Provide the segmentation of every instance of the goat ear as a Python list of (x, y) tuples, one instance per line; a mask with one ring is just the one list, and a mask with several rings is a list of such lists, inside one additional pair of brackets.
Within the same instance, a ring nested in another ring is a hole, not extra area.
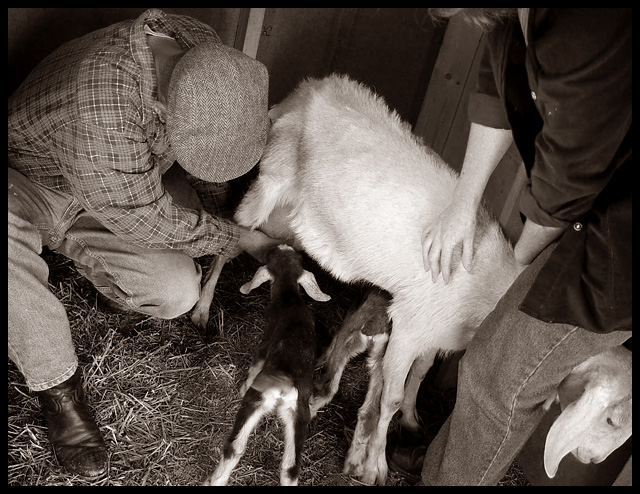
[(304, 289), (309, 296), (315, 300), (323, 302), (327, 301), (331, 299), (331, 297), (323, 292), (319, 287), (316, 281), (315, 276), (311, 272), (304, 270), (301, 276), (299, 277), (298, 282)]
[(606, 408), (602, 394), (602, 389), (597, 386), (588, 386), (580, 398), (566, 406), (560, 415), (553, 423), (547, 435), (544, 451), (544, 467), (549, 478), (554, 478), (560, 462), (566, 455), (582, 445), (589, 432), (597, 426), (597, 422)]
[(258, 269), (254, 275), (253, 279), (249, 282), (245, 284), (240, 287), (240, 292), (246, 295), (251, 291), (256, 288), (263, 284), (264, 282), (272, 280), (272, 277), (265, 264)]

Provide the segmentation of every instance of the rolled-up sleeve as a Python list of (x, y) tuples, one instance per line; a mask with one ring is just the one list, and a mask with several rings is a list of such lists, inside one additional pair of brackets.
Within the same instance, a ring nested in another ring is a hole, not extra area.
[(489, 49), (485, 49), (478, 71), (476, 83), (475, 91), (470, 94), (468, 106), (468, 115), (471, 122), (493, 128), (504, 129), (510, 128), (504, 109), (504, 105), (501, 100), (496, 85), (494, 73), (494, 68), (491, 61), (491, 53)]

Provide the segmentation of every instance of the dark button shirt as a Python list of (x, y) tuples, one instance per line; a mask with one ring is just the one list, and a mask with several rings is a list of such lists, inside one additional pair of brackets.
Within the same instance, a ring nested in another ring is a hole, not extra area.
[(471, 97), (469, 108), (471, 120), (491, 127), (511, 129), (527, 171), (528, 181), (520, 202), (521, 214), (535, 223), (546, 226), (567, 227), (557, 246), (522, 303), (521, 310), (544, 321), (577, 325), (596, 332), (631, 329), (631, 132), (632, 44), (631, 9), (530, 9), (525, 40), (518, 20), (496, 28), (487, 35), (487, 48), (478, 77), (478, 92)]

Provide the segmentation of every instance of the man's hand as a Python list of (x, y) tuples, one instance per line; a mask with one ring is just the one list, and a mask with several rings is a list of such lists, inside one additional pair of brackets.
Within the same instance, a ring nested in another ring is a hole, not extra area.
[(510, 130), (490, 128), (476, 123), (471, 123), (467, 147), (460, 176), (449, 205), (431, 224), (426, 226), (422, 241), (423, 262), (425, 270), (432, 272), (432, 279), (435, 283), (441, 271), (445, 282), (449, 283), (452, 264), (461, 250), (463, 266), (468, 272), (471, 268), (473, 257), (473, 245), (476, 228), (476, 214), (486, 185), (491, 175), (513, 141)]
[(275, 239), (270, 237), (258, 230), (253, 230), (242, 227), (243, 229), (239, 239), (238, 246), (240, 250), (233, 257), (237, 256), (242, 251), (246, 252), (263, 264), (266, 264), (265, 254), (270, 248), (283, 243), (283, 239)]
[(476, 227), (476, 211), (474, 205), (463, 202), (452, 202), (441, 214), (431, 226), (425, 231), (422, 244), (424, 269), (431, 272), (433, 282), (435, 282), (441, 271), (445, 284), (449, 283), (453, 259), (458, 257), (453, 255), (461, 249), (462, 263), (466, 270), (470, 271), (473, 259), (473, 246)]

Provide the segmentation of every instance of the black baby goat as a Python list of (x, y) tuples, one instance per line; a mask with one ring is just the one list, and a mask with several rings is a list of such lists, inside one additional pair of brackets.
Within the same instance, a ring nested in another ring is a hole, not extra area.
[(266, 326), (261, 344), (257, 348), (247, 379), (239, 392), (243, 398), (231, 432), (224, 445), (218, 466), (207, 480), (204, 485), (226, 485), (233, 470), (244, 453), (248, 439), (262, 417), (275, 408), (284, 425), (285, 445), (281, 464), (280, 485), (297, 485), (298, 481), (303, 445), (307, 437), (310, 420), (309, 400), (313, 391), (313, 376), (315, 360), (316, 338), (314, 317), (301, 296), (298, 284), (302, 285), (309, 296), (318, 301), (326, 301), (331, 298), (320, 290), (313, 274), (303, 269), (300, 254), (287, 245), (280, 245), (271, 249), (266, 256), (267, 264), (259, 268), (251, 281), (241, 287), (240, 291), (246, 294), (266, 281), (271, 281), (271, 299), (266, 311)]

